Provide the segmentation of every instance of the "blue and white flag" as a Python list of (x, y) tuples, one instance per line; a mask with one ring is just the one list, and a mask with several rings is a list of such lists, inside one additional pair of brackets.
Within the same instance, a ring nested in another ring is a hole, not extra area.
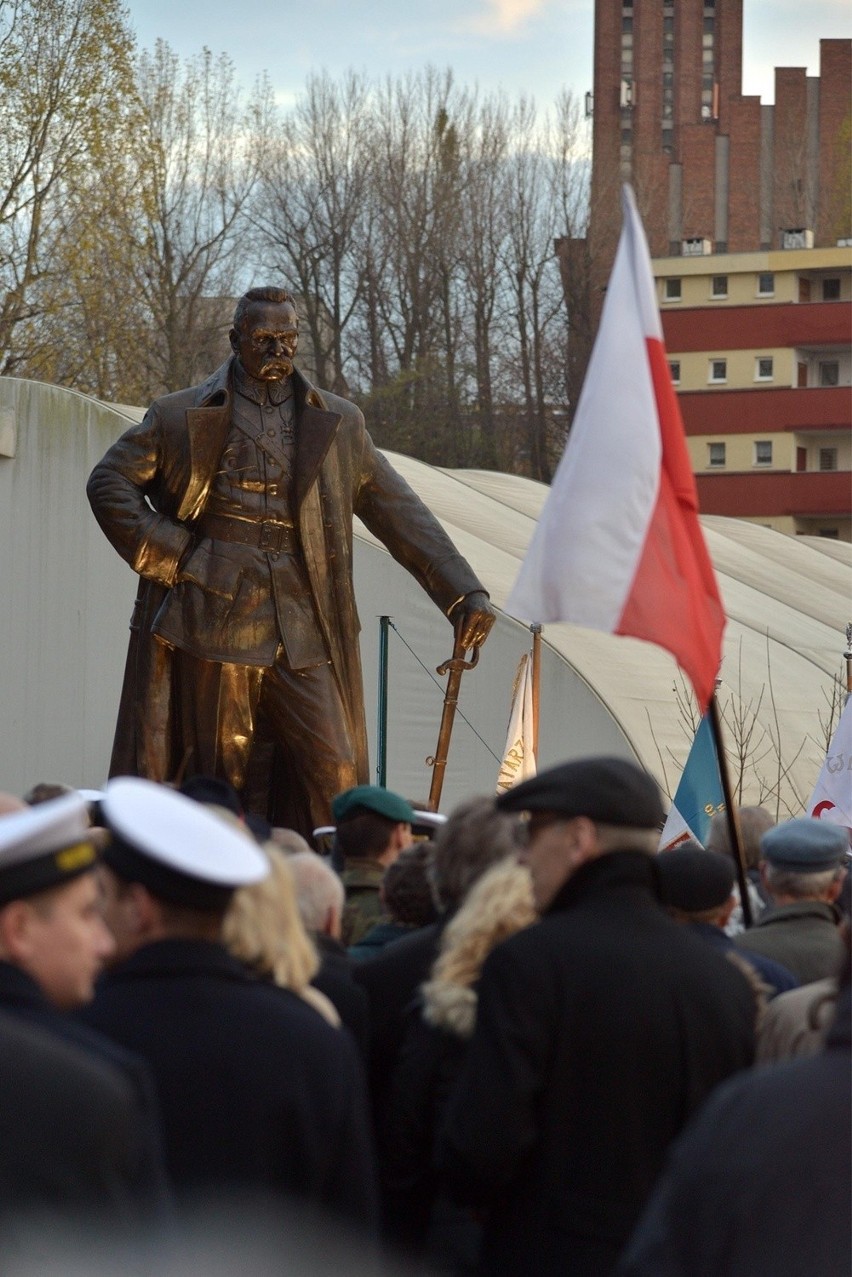
[(725, 808), (718, 762), (710, 721), (706, 716), (701, 720), (676, 791), (671, 809), (662, 832), (659, 851), (667, 850), (690, 838), (705, 845), (712, 816)]

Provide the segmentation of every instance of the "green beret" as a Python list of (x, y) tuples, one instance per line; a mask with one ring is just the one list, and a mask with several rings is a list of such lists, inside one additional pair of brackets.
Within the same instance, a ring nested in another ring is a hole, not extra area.
[(394, 792), (377, 786), (367, 785), (360, 785), (338, 794), (332, 801), (332, 812), (338, 823), (366, 811), (377, 814), (395, 822), (414, 824), (414, 813), (410, 804), (403, 798)]

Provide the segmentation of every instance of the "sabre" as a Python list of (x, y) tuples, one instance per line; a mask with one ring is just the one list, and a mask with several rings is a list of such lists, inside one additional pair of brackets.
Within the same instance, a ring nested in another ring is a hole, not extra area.
[(463, 672), (475, 668), (479, 658), (479, 647), (474, 647), (470, 661), (465, 659), (466, 648), (461, 642), (457, 631), (452, 657), (437, 667), (436, 672), (440, 677), (449, 674), (435, 755), (427, 758), (425, 763), (433, 768), (428, 807), (432, 811), (438, 811), (446, 767), (450, 740), (458, 699), (459, 688)]

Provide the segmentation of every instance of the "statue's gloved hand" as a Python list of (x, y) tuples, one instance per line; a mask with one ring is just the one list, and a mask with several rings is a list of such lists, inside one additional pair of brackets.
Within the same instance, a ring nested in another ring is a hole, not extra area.
[(483, 591), (476, 591), (465, 596), (452, 608), (449, 618), (453, 623), (458, 641), (465, 650), (482, 645), (490, 632), (496, 618), (496, 613), (490, 603), (488, 595)]

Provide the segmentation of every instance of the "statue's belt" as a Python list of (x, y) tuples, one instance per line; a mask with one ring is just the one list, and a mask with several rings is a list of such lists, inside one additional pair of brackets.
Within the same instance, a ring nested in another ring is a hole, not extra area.
[(253, 522), (237, 517), (210, 514), (204, 516), (201, 525), (203, 535), (226, 542), (251, 546), (268, 553), (296, 554), (299, 547), (295, 526), (270, 520)]

